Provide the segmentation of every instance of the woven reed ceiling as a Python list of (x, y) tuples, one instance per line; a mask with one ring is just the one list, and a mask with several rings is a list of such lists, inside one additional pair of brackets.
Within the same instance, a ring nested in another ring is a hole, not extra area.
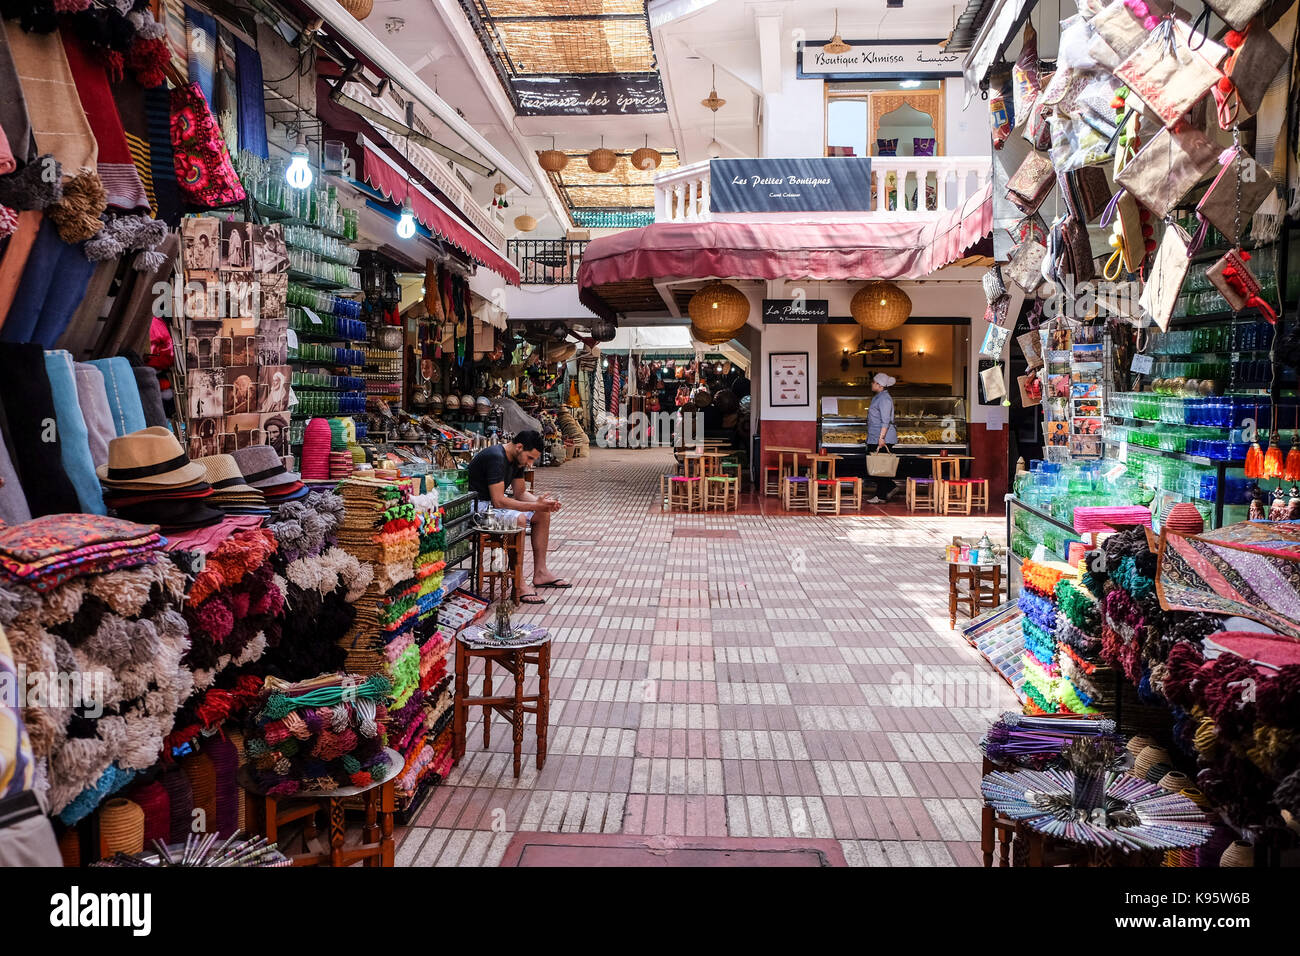
[(486, 50), (497, 59), (508, 76), (571, 75), (655, 72), (654, 57), (642, 0), (460, 0), (475, 23)]

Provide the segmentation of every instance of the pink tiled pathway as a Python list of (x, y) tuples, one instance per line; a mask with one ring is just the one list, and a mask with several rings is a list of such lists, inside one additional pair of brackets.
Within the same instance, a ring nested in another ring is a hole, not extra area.
[[(399, 838), (399, 866), (500, 865), (516, 832), (627, 834), (674, 838), (793, 838), (837, 840), (849, 865), (979, 865), (979, 755), (975, 744), (993, 714), (1016, 705), (1010, 690), (948, 624), (946, 570), (938, 557), (954, 533), (1001, 535), (1001, 516), (798, 515), (662, 514), (657, 507), (658, 476), (672, 467), (667, 450), (593, 450), (592, 457), (538, 472), (537, 489), (558, 493), (565, 505), (553, 528), (551, 568), (576, 584), (571, 590), (542, 590), (548, 604), (521, 614), (552, 632), (551, 727), (547, 766), (539, 773), (528, 759), (518, 781), (511, 775), (510, 734), (500, 721), (485, 753), (477, 713), (470, 725), (466, 757)], [(524, 737), (527, 755), (536, 753), (531, 722)]]

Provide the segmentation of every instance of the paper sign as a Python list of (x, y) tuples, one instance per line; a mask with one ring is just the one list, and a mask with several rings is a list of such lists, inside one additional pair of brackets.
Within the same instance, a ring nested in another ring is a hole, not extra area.
[(294, 349), (298, 348), (298, 341), (296, 333), (293, 329), (287, 329), (287, 346)]
[(1003, 406), (992, 406), (987, 409), (985, 425), (987, 431), (998, 431), (1002, 430), (1007, 420), (1007, 409)]
[(314, 325), (322, 325), (323, 323), (319, 316), (310, 308), (303, 306), (303, 310)]
[(1140, 354), (1135, 354), (1131, 366), (1132, 371), (1142, 375), (1150, 374), (1153, 368), (1154, 357), (1150, 355)]
[(288, 407), (291, 409), (299, 403), (295, 393), (291, 387), (289, 391)]
[(821, 410), (823, 415), (834, 416), (838, 415), (838, 401), (837, 397), (825, 397), (821, 400), (822, 408)]

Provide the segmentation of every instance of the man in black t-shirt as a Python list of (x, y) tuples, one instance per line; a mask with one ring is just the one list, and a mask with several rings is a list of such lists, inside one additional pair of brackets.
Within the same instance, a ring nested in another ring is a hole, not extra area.
[[(468, 468), (469, 486), (478, 499), (479, 510), (496, 509), (506, 512), (506, 517), (520, 527), (532, 527), (533, 577), (534, 588), (569, 588), (570, 584), (549, 572), (546, 563), (551, 513), (560, 510), (560, 502), (543, 495), (537, 496), (526, 490), (524, 476), (525, 470), (535, 464), (542, 451), (542, 436), (535, 430), (527, 430), (517, 434), (512, 442), (486, 447), (473, 457)], [(535, 590), (518, 596), (521, 602), (527, 604), (545, 604)], [(505, 494), (508, 485), (511, 495)]]

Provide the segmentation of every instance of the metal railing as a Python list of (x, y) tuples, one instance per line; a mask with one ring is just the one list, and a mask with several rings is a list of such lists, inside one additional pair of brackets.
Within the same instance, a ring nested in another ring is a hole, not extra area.
[(519, 270), (523, 284), (539, 285), (576, 284), (578, 269), (588, 240), (546, 239), (512, 239), (507, 241), (507, 257)]
[[(988, 156), (939, 156), (935, 157), (871, 157), (870, 194), (867, 209), (815, 214), (818, 220), (860, 218), (906, 221), (935, 219), (947, 211), (961, 208), (968, 198), (984, 187), (991, 175), (991, 162)], [(656, 176), (656, 222), (751, 221), (795, 220), (811, 218), (808, 213), (741, 213), (715, 214), (710, 211), (710, 162), (704, 161), (675, 169)]]

